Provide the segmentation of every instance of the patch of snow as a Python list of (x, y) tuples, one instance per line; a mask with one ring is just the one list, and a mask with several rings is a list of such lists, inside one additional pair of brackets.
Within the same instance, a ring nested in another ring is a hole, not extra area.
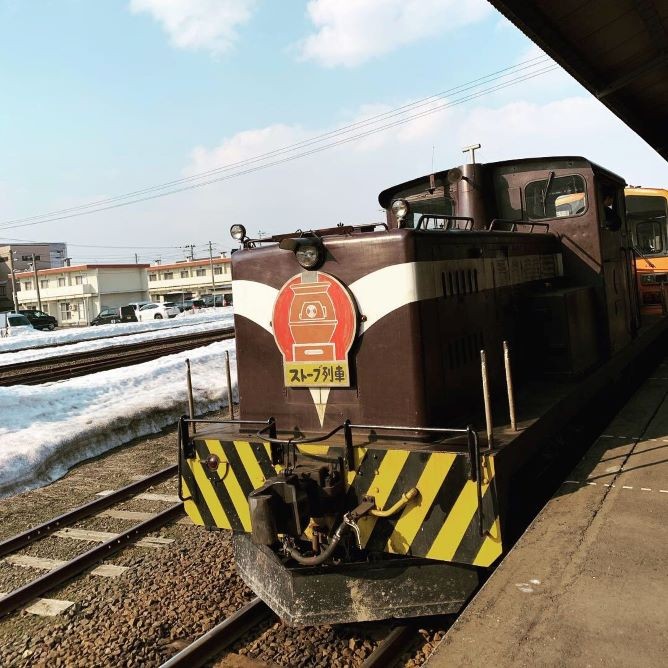
[(0, 497), (20, 492), (51, 482), (65, 474), (70, 467), (87, 458), (95, 456), (138, 437), (157, 432), (187, 412), (186, 373), (185, 359), (190, 359), (195, 407), (198, 414), (226, 406), (228, 402), (225, 378), (225, 350), (229, 351), (232, 371), (233, 395), (237, 394), (235, 340), (231, 339), (133, 366), (105, 371), (78, 378), (35, 386), (0, 387), (0, 403), (3, 407), (3, 419), (0, 425)]
[[(80, 352), (124, 346), (141, 341), (164, 339), (185, 334), (209, 331), (233, 326), (233, 312), (228, 308), (225, 313), (216, 314), (215, 318), (204, 319), (196, 316), (188, 320), (186, 325), (182, 319), (179, 326), (163, 327), (154, 328), (147, 332), (117, 336), (112, 335), (90, 340), (82, 340), (63, 346), (32, 348), (3, 353), (0, 346), (0, 366), (36, 360), (42, 360), (63, 355), (76, 354)], [(126, 326), (126, 324), (101, 326), (98, 328), (118, 328)], [(136, 325), (139, 323), (128, 323), (128, 325)], [(154, 321), (161, 324), (166, 321)], [(168, 322), (173, 322), (176, 318)]]
[(191, 311), (186, 311), (173, 318), (166, 320), (156, 320), (147, 322), (125, 323), (59, 329), (52, 331), (31, 330), (28, 334), (17, 337), (0, 338), (0, 353), (39, 347), (52, 346), (112, 337), (116, 337), (126, 334), (134, 334), (144, 332), (153, 332), (165, 329), (174, 329), (184, 325), (208, 322), (214, 322), (227, 319), (233, 314), (233, 307), (217, 307), (219, 308), (202, 309), (195, 313)]

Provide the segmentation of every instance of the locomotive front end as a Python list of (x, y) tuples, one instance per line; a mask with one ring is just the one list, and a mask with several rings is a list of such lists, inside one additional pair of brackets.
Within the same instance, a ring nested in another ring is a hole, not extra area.
[(486, 229), (479, 221), (485, 216), (485, 189), (472, 182), (487, 183), (477, 164), (412, 181), (380, 200), (388, 214), (387, 224), (331, 228), (250, 240), (241, 225), (232, 230), (244, 247), (232, 255), (239, 404), (239, 419), (213, 422), (182, 419), (180, 430), (180, 492), (189, 515), (197, 525), (232, 531), (236, 565), (245, 582), (286, 622), (297, 625), (350, 622), (459, 612), (507, 544), (503, 519), (510, 476), (496, 458), (501, 451), (469, 425), (481, 423), (480, 349), (486, 348), (494, 385), (504, 369), (500, 342), (515, 339), (521, 327), (520, 306), (531, 291), (560, 280), (564, 269), (556, 236)]

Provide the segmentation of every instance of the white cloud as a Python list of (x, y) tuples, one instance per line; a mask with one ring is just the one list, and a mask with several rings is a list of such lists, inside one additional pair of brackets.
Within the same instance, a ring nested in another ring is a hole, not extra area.
[[(479, 142), (483, 145), (476, 157), (483, 162), (544, 155), (582, 155), (620, 174), (632, 182), (663, 183), (668, 179), (665, 162), (598, 102), (589, 96), (577, 96), (543, 104), (520, 101), (500, 105), (455, 107), (439, 113), (425, 116), (411, 123), (303, 158), (194, 191), (188, 196), (160, 205), (171, 217), (175, 204), (187, 214), (190, 233), (205, 238), (207, 228), (215, 224), (221, 236), (233, 222), (242, 222), (253, 235), (258, 231), (276, 232), (332, 226), (341, 221), (347, 224), (359, 224), (383, 220), (376, 197), (383, 188), (431, 172), (432, 148), (435, 154), (434, 169), (439, 170), (461, 164), (466, 158), (461, 151), (462, 146)], [(236, 134), (214, 147), (199, 147), (193, 151), (184, 175), (190, 175), (256, 156), (304, 140), (332, 129), (282, 125), (274, 125)], [(339, 124), (356, 122), (387, 110), (383, 105), (369, 105)]]
[(236, 40), (238, 28), (249, 20), (258, 0), (130, 0), (130, 10), (136, 14), (144, 12), (160, 23), (175, 47), (189, 50), (205, 49), (217, 54), (223, 53), (231, 48)]
[(307, 12), (317, 31), (301, 41), (300, 48), (302, 58), (316, 61), (328, 67), (343, 66), (352, 67), (421, 39), (443, 34), (479, 20), (491, 13), (491, 6), (483, 0), (310, 0), (307, 6)]

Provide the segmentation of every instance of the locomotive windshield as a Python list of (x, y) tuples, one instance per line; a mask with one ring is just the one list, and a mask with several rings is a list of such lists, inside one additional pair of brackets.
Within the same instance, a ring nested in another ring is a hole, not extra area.
[(404, 221), (403, 227), (410, 228), (415, 228), (422, 215), (450, 216), (454, 215), (454, 201), (445, 195), (444, 187), (436, 188), (431, 194), (429, 191), (405, 197), (404, 199), (409, 203), (410, 208), (409, 212)]
[(544, 179), (527, 183), (525, 190), (526, 209), (528, 218), (534, 220), (561, 217), (568, 217), (583, 214), (586, 208), (586, 194), (584, 178), (578, 174), (556, 177), (552, 172)]
[(661, 254), (664, 248), (663, 239), (666, 228), (666, 199), (658, 196), (641, 196), (627, 195), (626, 199), (627, 215), (632, 229), (636, 247), (644, 254)]

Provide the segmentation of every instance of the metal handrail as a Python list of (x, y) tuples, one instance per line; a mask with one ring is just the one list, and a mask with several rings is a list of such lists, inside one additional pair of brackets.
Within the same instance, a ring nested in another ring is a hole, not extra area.
[[(449, 224), (455, 221), (465, 221), (466, 223), (464, 230), (471, 230), (474, 222), (472, 217), (457, 216), (453, 216), (441, 214), (422, 214), (415, 228), (417, 230), (421, 229), (422, 223), (431, 219), (436, 220), (444, 220), (448, 222), (448, 225), (444, 228), (444, 231), (448, 231), (452, 229), (463, 229), (461, 228), (455, 228)], [(425, 229), (429, 229), (426, 226)]]
[(496, 218), (491, 221), (489, 228), (490, 231), (494, 230), (497, 223), (511, 226), (511, 230), (497, 230), (502, 231), (518, 232), (517, 226), (520, 225), (529, 227), (529, 233), (533, 233), (536, 226), (542, 228), (544, 233), (549, 232), (550, 227), (548, 223), (537, 222), (525, 220), (518, 220), (500, 219)]

